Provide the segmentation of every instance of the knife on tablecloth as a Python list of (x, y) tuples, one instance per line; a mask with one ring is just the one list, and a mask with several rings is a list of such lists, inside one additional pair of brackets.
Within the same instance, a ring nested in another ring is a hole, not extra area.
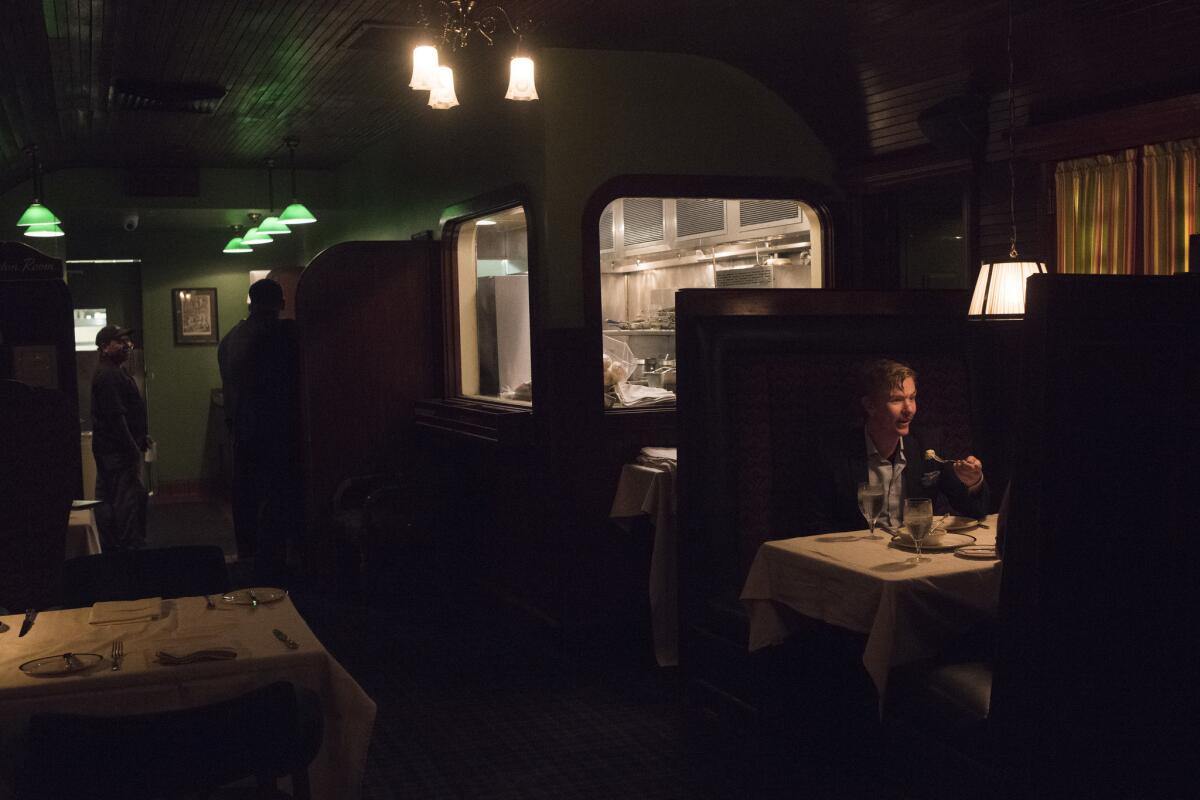
[(26, 610), (25, 618), (23, 622), (19, 633), (19, 637), (22, 637), (27, 634), (33, 625), (38, 613), (37, 609), (30, 608)]

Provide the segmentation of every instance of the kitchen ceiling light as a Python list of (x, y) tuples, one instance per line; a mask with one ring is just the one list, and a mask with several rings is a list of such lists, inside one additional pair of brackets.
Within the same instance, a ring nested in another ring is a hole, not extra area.
[(27, 226), (24, 235), (29, 237), (38, 238), (51, 238), (64, 236), (65, 232), (57, 224), (51, 223), (36, 223)]
[[(417, 24), (431, 32), (431, 37), (439, 40), (441, 45), (449, 46), (453, 52), (466, 47), (473, 36), (478, 36), (490, 46), (494, 44), (494, 36), (502, 24), (516, 37), (520, 49), (525, 33), (533, 27), (528, 17), (515, 22), (500, 4), (479, 7), (474, 0), (437, 0), (430, 4), (431, 14), (426, 14), (425, 3), (420, 3)], [(445, 74), (440, 65), (437, 48), (429, 45), (420, 45), (413, 49), (413, 70), (409, 86), (415, 90), (430, 90), (429, 106), (443, 110), (459, 104), (453, 93), (452, 78), (447, 91)], [(510, 62), (510, 76), (506, 99), (518, 101), (538, 100), (538, 96), (534, 82), (534, 63), (528, 56), (519, 55)]]
[(528, 57), (514, 57), (510, 63), (510, 79), (506, 99), (517, 101), (530, 101), (539, 99), (534, 80), (534, 64), (532, 59)]
[(291, 179), (292, 202), (279, 214), (279, 221), (283, 224), (289, 226), (314, 223), (318, 220), (303, 204), (298, 201), (296, 194), (296, 180), (294, 154), (299, 141), (291, 136), (284, 140), (285, 145), (289, 148), (289, 163)]
[(413, 49), (413, 71), (409, 87), (415, 90), (432, 90), (437, 84), (438, 53), (436, 47), (428, 45), (421, 45)]
[(452, 68), (440, 65), (437, 69), (437, 85), (431, 90), (428, 103), (430, 107), (437, 109), (448, 109), (459, 105), (455, 92)]

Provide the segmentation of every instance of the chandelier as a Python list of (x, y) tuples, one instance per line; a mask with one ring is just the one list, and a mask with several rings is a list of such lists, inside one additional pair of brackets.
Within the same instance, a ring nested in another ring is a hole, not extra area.
[[(531, 27), (528, 19), (516, 24), (502, 6), (494, 5), (480, 8), (475, 0), (436, 0), (426, 12), (426, 3), (419, 4), (419, 25), (431, 32), (430, 37), (454, 52), (467, 47), (473, 37), (478, 37), (491, 46), (497, 31), (507, 29), (517, 40), (517, 52), (511, 60), (509, 82), (506, 99), (517, 101), (538, 100), (534, 79), (534, 61), (522, 52), (523, 34)], [(424, 43), (414, 48), (412, 77), (409, 84), (411, 89), (430, 91), (428, 106), (437, 109), (448, 109), (459, 105), (455, 92), (453, 71), (451, 67), (441, 63), (437, 46)]]

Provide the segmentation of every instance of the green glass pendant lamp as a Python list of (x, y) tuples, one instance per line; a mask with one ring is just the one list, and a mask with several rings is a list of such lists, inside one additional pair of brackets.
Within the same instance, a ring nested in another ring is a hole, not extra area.
[(260, 226), (261, 214), (254, 212), (249, 212), (248, 215), (251, 221), (252, 225), (242, 237), (243, 244), (252, 246), (272, 243), (273, 240), (270, 234), (262, 231)]
[(229, 254), (243, 254), (253, 252), (252, 248), (244, 242), (241, 236), (241, 230), (242, 226), (235, 224), (232, 228), (234, 235), (225, 246), (222, 252)]
[(289, 163), (291, 178), (292, 201), (279, 216), (279, 222), (286, 226), (291, 226), (315, 223), (317, 221), (314, 215), (297, 199), (294, 155), (298, 140), (293, 137), (289, 137), (284, 140), (285, 145), (289, 148)]
[(37, 157), (37, 144), (32, 144), (25, 148), (25, 152), (31, 157), (35, 198), (19, 219), (16, 225), (26, 228), (24, 235), (36, 238), (44, 238), (59, 237), (65, 235), (61, 227), (61, 221), (49, 208), (42, 204), (40, 199), (45, 195), (42, 189), (40, 163)]
[(274, 158), (267, 158), (266, 163), (268, 174), (269, 198), (268, 215), (258, 226), (259, 231), (272, 237), (280, 235), (287, 235), (291, 233), (290, 229), (280, 221), (279, 217), (274, 215), (273, 185), (273, 176)]

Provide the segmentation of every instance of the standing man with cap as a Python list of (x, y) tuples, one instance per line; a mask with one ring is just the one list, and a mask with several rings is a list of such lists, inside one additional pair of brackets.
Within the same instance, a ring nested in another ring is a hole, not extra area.
[(131, 330), (108, 324), (96, 335), (96, 342), (100, 357), (92, 382), (91, 410), (93, 427), (93, 449), (97, 470), (96, 497), (105, 502), (96, 508), (97, 523), (105, 550), (139, 549), (145, 546), (147, 494), (141, 475), (143, 454), (151, 444), (147, 431), (146, 406), (134, 380), (122, 367), (133, 348)]

